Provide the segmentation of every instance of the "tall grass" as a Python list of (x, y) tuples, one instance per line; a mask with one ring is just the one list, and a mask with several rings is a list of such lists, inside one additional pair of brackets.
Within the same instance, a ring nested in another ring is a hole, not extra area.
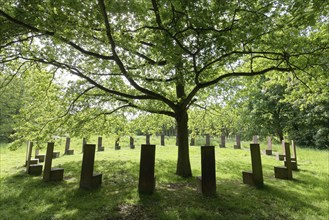
[[(204, 197), (196, 192), (196, 185), (195, 178), (184, 179), (174, 175), (177, 158), (177, 149), (174, 138), (166, 138), (166, 146), (160, 146), (160, 137), (151, 136), (151, 143), (157, 144), (156, 155), (156, 192), (152, 195), (139, 195), (137, 191), (139, 168), (140, 144), (145, 142), (145, 137), (135, 137), (136, 149), (129, 149), (129, 137), (121, 138), (121, 150), (114, 150), (114, 139), (106, 136), (103, 141), (105, 152), (96, 152), (95, 165), (95, 171), (103, 173), (103, 182), (101, 188), (94, 190), (85, 190), (79, 189), (79, 182), (82, 156), (80, 139), (73, 139), (70, 147), (76, 151), (74, 155), (63, 155), (65, 139), (58, 140), (55, 145), (55, 151), (61, 151), (61, 157), (53, 160), (53, 167), (64, 167), (64, 181), (55, 183), (43, 182), (41, 177), (35, 177), (27, 175), (23, 166), (25, 161), (25, 146), (15, 151), (9, 151), (6, 144), (1, 144), (0, 149), (1, 158), (0, 163), (0, 219), (328, 219), (329, 181), (328, 177), (329, 157), (328, 151), (322, 151), (297, 148), (299, 171), (293, 173), (294, 180), (290, 181), (275, 179), (273, 167), (283, 164), (273, 156), (262, 156), (265, 187), (260, 190), (242, 183), (242, 171), (251, 169), (250, 155), (247, 141), (242, 143), (243, 149), (239, 150), (233, 150), (233, 142), (227, 143), (227, 148), (219, 148), (218, 140), (212, 140), (212, 144), (216, 146), (216, 161), (217, 193), (216, 197)], [(190, 153), (192, 170), (194, 177), (200, 175), (200, 146), (191, 146)], [(97, 137), (92, 137), (87, 143), (97, 143)], [(273, 145), (276, 152), (281, 150), (281, 145)], [(204, 144), (202, 139), (197, 139), (197, 145)], [(265, 142), (261, 147), (266, 148)]]

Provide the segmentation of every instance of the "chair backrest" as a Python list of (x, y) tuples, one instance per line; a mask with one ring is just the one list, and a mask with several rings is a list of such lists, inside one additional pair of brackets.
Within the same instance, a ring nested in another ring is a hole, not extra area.
[(257, 144), (253, 143), (255, 144), (250, 144), (250, 149), (252, 164), (252, 168), (253, 178), (255, 182), (256, 185), (260, 187), (261, 186), (263, 186), (263, 177), (262, 166), (260, 150), (260, 146), (257, 142)]
[(140, 164), (139, 179), (138, 191), (141, 193), (152, 193), (154, 189), (155, 177), (154, 173), (155, 169), (155, 149), (156, 151), (155, 145), (143, 144), (141, 146)]
[(214, 146), (202, 146), (201, 149), (201, 165), (202, 185), (202, 189), (203, 193), (210, 194), (214, 194), (216, 191), (216, 169), (215, 154), (215, 150)]
[(53, 152), (54, 148), (54, 143), (52, 142), (48, 142), (47, 144), (47, 148), (45, 162), (44, 167), (43, 180), (45, 181), (49, 181), (50, 179), (50, 175), (52, 163)]
[(91, 183), (91, 179), (93, 175), (94, 166), (95, 152), (96, 145), (94, 144), (85, 144), (83, 147), (83, 155), (81, 172), (80, 179), (80, 185), (84, 185), (82, 186), (88, 185)]
[(66, 153), (70, 148), (70, 137), (66, 137), (65, 150)]
[(285, 143), (285, 152), (286, 158), (285, 156), (286, 161), (286, 165), (288, 172), (287, 170), (288, 174), (288, 179), (292, 179), (292, 169), (291, 158), (290, 149), (290, 145), (289, 143)]
[(26, 166), (26, 172), (29, 173), (30, 164), (31, 160), (33, 146), (33, 142), (29, 141), (28, 144), (27, 151)]

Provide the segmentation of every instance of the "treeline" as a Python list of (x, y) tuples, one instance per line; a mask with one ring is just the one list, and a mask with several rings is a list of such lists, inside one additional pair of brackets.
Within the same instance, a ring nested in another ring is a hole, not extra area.
[[(250, 140), (254, 134), (262, 137), (271, 136), (278, 141), (285, 138), (292, 139), (300, 146), (322, 149), (329, 149), (329, 106), (328, 77), (319, 77), (316, 84), (307, 79), (297, 79), (293, 77), (286, 81), (276, 76), (269, 76), (268, 75), (250, 78), (237, 78), (229, 80), (217, 86), (204, 91), (189, 111), (189, 133), (190, 137), (207, 134), (232, 136), (239, 133), (244, 140)], [(129, 134), (139, 135), (144, 134), (156, 134), (175, 135), (175, 120), (166, 116), (134, 111), (125, 109), (108, 114), (101, 108), (86, 98), (78, 100), (66, 89), (56, 84), (50, 86), (49, 81), (51, 75), (35, 74), (23, 79), (19, 78), (2, 89), (0, 96), (0, 141), (4, 142), (16, 141), (20, 139), (35, 137), (39, 136), (44, 139), (49, 138), (53, 135), (65, 135), (76, 136), (116, 134), (118, 137)], [(74, 108), (71, 101), (75, 99)]]

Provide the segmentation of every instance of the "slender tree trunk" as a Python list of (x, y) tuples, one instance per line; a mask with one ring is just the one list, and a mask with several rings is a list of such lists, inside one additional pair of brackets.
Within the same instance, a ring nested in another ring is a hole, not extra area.
[(195, 144), (195, 138), (193, 137), (191, 137), (190, 144), (190, 146), (194, 146)]
[(150, 134), (146, 134), (146, 144), (150, 145)]
[(165, 135), (162, 133), (160, 137), (160, 144), (161, 146), (165, 146)]
[(284, 138), (283, 133), (281, 133), (277, 136), (279, 136), (280, 141), (284, 140)]
[(193, 175), (192, 174), (189, 155), (188, 134), (188, 117), (187, 110), (185, 109), (177, 113), (176, 118), (177, 127), (178, 147), (178, 156), (176, 174), (183, 177), (190, 177)]
[(278, 128), (276, 134), (277, 132), (278, 137), (280, 140), (281, 143), (284, 138), (283, 131), (281, 128), (282, 127)]
[(274, 123), (273, 123), (275, 127), (274, 126), (278, 139), (279, 137), (281, 143), (284, 138), (284, 136), (283, 131), (284, 127), (281, 122), (283, 121), (281, 117), (280, 116), (281, 113), (280, 109), (278, 110), (273, 113)]

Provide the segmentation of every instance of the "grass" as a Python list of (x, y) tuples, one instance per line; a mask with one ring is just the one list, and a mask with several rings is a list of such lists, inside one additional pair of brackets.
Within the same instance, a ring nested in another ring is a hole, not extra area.
[[(114, 141), (110, 138), (104, 138), (103, 143), (105, 147), (105, 152), (96, 152), (95, 171), (103, 173), (103, 182), (101, 188), (94, 190), (79, 190), (79, 181), (82, 156), (81, 151), (81, 140), (75, 139), (71, 140), (71, 148), (75, 150), (75, 155), (65, 155), (53, 160), (53, 167), (64, 167), (64, 181), (55, 183), (43, 182), (41, 177), (33, 177), (26, 174), (23, 165), (25, 161), (25, 146), (15, 151), (9, 151), (6, 144), (1, 144), (0, 179), (0, 219), (133, 219), (270, 219), (328, 219), (329, 202), (329, 181), (328, 177), (329, 161), (328, 151), (322, 151), (298, 148), (297, 153), (300, 170), (293, 173), (294, 180), (290, 181), (275, 179), (273, 167), (283, 164), (272, 156), (262, 156), (265, 186), (262, 190), (242, 184), (242, 171), (251, 169), (250, 155), (247, 143), (242, 143), (243, 150), (233, 150), (233, 142), (227, 144), (228, 148), (216, 148), (216, 161), (217, 193), (216, 197), (204, 197), (197, 193), (195, 178), (184, 179), (174, 175), (177, 158), (177, 148), (174, 144), (174, 138), (166, 139), (167, 146), (161, 147), (159, 137), (152, 137), (151, 142), (157, 144), (156, 155), (156, 192), (152, 195), (139, 195), (137, 191), (139, 168), (140, 144), (145, 141), (145, 137), (136, 137), (136, 149), (129, 149), (129, 138), (122, 138), (122, 150), (114, 150)], [(200, 175), (200, 146), (192, 146), (190, 150), (190, 154), (192, 170), (194, 177)], [(55, 151), (64, 152), (65, 139), (59, 139), (55, 145)], [(273, 145), (277, 152), (281, 150), (281, 145)], [(97, 143), (97, 136), (87, 142)], [(218, 142), (212, 140), (214, 145), (218, 147)], [(200, 138), (196, 144), (202, 144)], [(265, 142), (261, 147), (266, 148)]]

